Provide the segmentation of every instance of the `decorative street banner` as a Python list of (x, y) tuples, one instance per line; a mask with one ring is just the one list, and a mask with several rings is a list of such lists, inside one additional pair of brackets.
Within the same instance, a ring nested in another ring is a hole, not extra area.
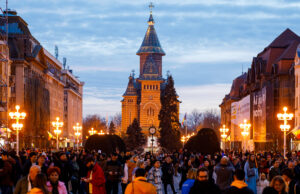
[(241, 136), (242, 129), (238, 126), (245, 121), (243, 120), (246, 119), (249, 123), (250, 121), (250, 94), (239, 101), (231, 104), (231, 141), (242, 141), (243, 139), (242, 134)]
[(254, 142), (266, 142), (266, 87), (265, 87), (261, 89), (263, 90), (258, 91), (253, 94), (253, 133), (254, 131), (253, 138)]

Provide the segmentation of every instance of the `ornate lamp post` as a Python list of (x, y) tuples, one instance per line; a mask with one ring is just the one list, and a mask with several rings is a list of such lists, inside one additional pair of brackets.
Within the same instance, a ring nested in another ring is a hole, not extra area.
[(251, 126), (251, 124), (246, 122), (248, 121), (246, 120), (245, 118), (244, 123), (240, 124), (240, 128), (244, 130), (241, 132), (242, 137), (243, 135), (244, 143), (244, 151), (246, 151), (247, 144), (246, 139), (246, 138), (249, 134), (249, 130)]
[(102, 131), (104, 130), (99, 130), (101, 131), (97, 134), (100, 135), (104, 135), (106, 134)]
[(278, 121), (279, 120), (283, 120), (284, 122), (284, 124), (280, 126), (281, 131), (285, 132), (284, 133), (284, 158), (286, 155), (286, 132), (289, 131), (290, 127), (291, 127), (287, 122), (288, 120), (292, 120), (294, 115), (291, 113), (287, 113), (288, 108), (286, 107), (283, 108), (284, 113), (283, 114), (281, 113), (277, 114)]
[(95, 131), (94, 128), (90, 128), (92, 129), (88, 131), (90, 135), (93, 135), (97, 133), (96, 129)]
[(79, 137), (81, 134), (82, 133), (78, 132), (82, 130), (82, 126), (78, 125), (80, 124), (78, 122), (75, 127), (74, 125), (73, 128), (75, 131), (75, 135), (77, 139), (77, 151), (79, 147)]
[(53, 127), (55, 127), (54, 133), (56, 134), (56, 145), (57, 143), (56, 147), (58, 151), (59, 149), (59, 139), (58, 137), (61, 132), (61, 130), (59, 128), (63, 126), (63, 122), (59, 122), (59, 117), (57, 117), (55, 122), (54, 120), (52, 123)]
[(24, 112), (20, 113), (19, 111), (20, 107), (19, 105), (15, 105), (17, 106), (15, 107), (17, 111), (15, 112), (10, 112), (9, 115), (11, 118), (11, 119), (15, 119), (16, 121), (16, 123), (12, 124), (13, 129), (16, 130), (16, 144), (17, 142), (16, 150), (18, 157), (19, 155), (19, 130), (21, 130), (23, 126), (23, 124), (19, 123), (20, 118), (21, 119), (24, 119), (26, 117), (26, 113)]
[(154, 140), (153, 136), (156, 132), (156, 128), (153, 126), (149, 128), (149, 132), (151, 135), (152, 136), (151, 139), (152, 153), (153, 156), (153, 148)]
[(186, 137), (184, 136), (181, 137), (181, 141), (183, 144), (183, 148), (186, 140)]
[(226, 127), (224, 124), (222, 128), (220, 128), (221, 136), (221, 143), (223, 143), (223, 146), (222, 146), (224, 149), (225, 151), (226, 147), (226, 142), (227, 134), (225, 133), (228, 133), (229, 129), (227, 128)]

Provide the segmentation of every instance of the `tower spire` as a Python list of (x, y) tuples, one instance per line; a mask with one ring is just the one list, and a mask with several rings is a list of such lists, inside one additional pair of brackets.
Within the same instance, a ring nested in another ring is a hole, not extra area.
[(152, 10), (154, 7), (154, 5), (151, 1), (149, 5), (150, 12), (150, 16), (148, 22), (149, 25), (154, 25), (154, 20), (152, 14)]

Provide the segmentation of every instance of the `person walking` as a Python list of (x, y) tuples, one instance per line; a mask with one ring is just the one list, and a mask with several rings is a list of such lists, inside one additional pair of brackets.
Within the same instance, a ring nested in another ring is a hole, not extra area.
[(152, 183), (156, 188), (156, 190), (157, 194), (161, 194), (163, 193), (162, 190), (162, 179), (161, 181), (162, 172), (160, 168), (160, 161), (156, 160), (158, 161), (155, 161), (153, 167), (149, 170), (148, 175), (148, 179), (147, 177), (148, 182)]
[(152, 184), (147, 182), (146, 175), (146, 170), (141, 168), (140, 168), (135, 171), (135, 178), (131, 183), (130, 182), (126, 188), (125, 193), (126, 194), (156, 194), (156, 187)]
[(173, 178), (174, 174), (174, 169), (172, 161), (170, 157), (168, 155), (165, 159), (165, 161), (162, 166), (162, 181), (164, 185), (164, 188), (165, 194), (169, 193), (167, 191), (167, 186), (170, 184), (172, 190), (174, 194), (176, 193), (174, 186), (174, 182)]
[(194, 183), (194, 184), (191, 189), (189, 193), (190, 194), (199, 194), (201, 191), (201, 194), (221, 194), (221, 191), (219, 187), (214, 183), (210, 181), (209, 180), (209, 172), (206, 168), (202, 167), (197, 172), (197, 178)]
[(27, 194), (33, 187), (33, 182), (35, 181), (37, 174), (41, 173), (41, 170), (39, 166), (38, 165), (34, 165), (30, 168), (28, 176), (26, 176), (22, 178), (18, 181), (14, 191), (14, 194)]
[(2, 164), (0, 168), (0, 189), (2, 194), (11, 194), (13, 190), (13, 184), (14, 184), (12, 176), (13, 168), (13, 163), (16, 163), (15, 160), (9, 157), (8, 152), (4, 151), (1, 153), (2, 163)]
[(226, 190), (225, 193), (226, 194), (252, 194), (254, 193), (248, 186), (245, 182), (245, 172), (241, 169), (237, 169), (234, 174), (234, 181), (232, 182), (231, 187)]
[(118, 191), (119, 183), (123, 174), (123, 170), (121, 164), (118, 160), (118, 155), (117, 153), (113, 153), (110, 161), (107, 162), (105, 170), (106, 182), (106, 192), (109, 194), (113, 193), (114, 194), (118, 194)]
[(253, 191), (254, 194), (257, 194), (256, 182), (258, 181), (259, 177), (258, 173), (258, 169), (254, 153), (249, 156), (249, 158), (245, 164), (244, 168), (246, 183), (247, 183), (249, 188)]
[(233, 166), (229, 163), (228, 159), (225, 155), (220, 161), (220, 162), (215, 168), (215, 172), (216, 178), (215, 176), (216, 183), (222, 191), (224, 191), (228, 188), (229, 188), (233, 180), (232, 179), (234, 170), (235, 170)]
[(59, 182), (59, 177), (61, 172), (59, 168), (57, 167), (50, 167), (49, 169), (48, 167), (47, 174), (49, 178), (49, 181), (47, 183), (47, 187), (49, 191), (53, 194), (66, 194), (68, 193), (65, 185), (64, 182), (60, 181)]
[(181, 194), (187, 194), (189, 193), (191, 189), (194, 184), (194, 183), (197, 178), (197, 169), (195, 168), (190, 168), (190, 169), (187, 174), (187, 179), (182, 185), (182, 187)]
[(86, 166), (89, 170), (86, 178), (81, 179), (88, 184), (88, 194), (106, 194), (105, 183), (106, 182), (105, 179), (104, 173), (102, 169), (98, 164), (99, 163), (95, 162), (93, 157), (88, 157), (86, 160)]
[[(42, 173), (38, 174), (37, 174), (35, 179), (33, 183), (34, 186), (33, 189), (32, 189), (26, 194), (50, 194), (47, 188), (46, 184), (47, 178), (45, 174), (40, 174)], [(54, 193), (50, 193), (52, 194), (56, 194)]]

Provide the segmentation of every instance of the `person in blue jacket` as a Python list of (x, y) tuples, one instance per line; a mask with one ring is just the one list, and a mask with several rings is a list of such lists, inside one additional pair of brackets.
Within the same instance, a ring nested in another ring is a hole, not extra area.
[(182, 185), (182, 192), (180, 193), (185, 194), (189, 194), (191, 188), (194, 184), (195, 180), (197, 177), (197, 169), (195, 168), (190, 168), (187, 175), (187, 179)]
[(252, 190), (254, 194), (258, 194), (257, 193), (256, 183), (259, 177), (258, 172), (257, 164), (256, 159), (254, 154), (250, 154), (249, 158), (245, 164), (244, 168), (245, 176), (245, 180), (248, 185), (248, 187)]

